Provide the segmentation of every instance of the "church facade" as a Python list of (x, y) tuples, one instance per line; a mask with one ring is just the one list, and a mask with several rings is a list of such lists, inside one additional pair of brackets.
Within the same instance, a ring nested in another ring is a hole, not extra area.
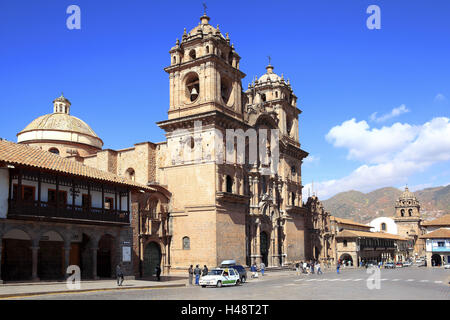
[(63, 96), (54, 100), (54, 113), (38, 118), (18, 134), (18, 142), (58, 154), (75, 162), (109, 172), (150, 188), (153, 192), (133, 193), (130, 200), (131, 224), (133, 229), (134, 273), (138, 277), (152, 276), (156, 265), (160, 265), (165, 273), (176, 270), (185, 270), (192, 264), (215, 266), (227, 259), (233, 259), (243, 266), (262, 262), (271, 267), (281, 267), (301, 260), (320, 259), (325, 262), (332, 262), (333, 255), (328, 213), (323, 210), (318, 199), (312, 198), (304, 203), (302, 196), (302, 161), (309, 154), (301, 149), (299, 134), (299, 116), (301, 112), (297, 105), (297, 99), (288, 80), (274, 72), (274, 67), (269, 63), (264, 74), (250, 83), (245, 91), (241, 86), (245, 75), (239, 68), (240, 57), (227, 35), (209, 24), (210, 18), (205, 14), (200, 19), (200, 23), (189, 32), (184, 31), (182, 38), (170, 50), (170, 65), (165, 68), (169, 78), (170, 95), (167, 119), (156, 123), (166, 134), (166, 142), (143, 142), (122, 150), (103, 149), (103, 142), (84, 122), (70, 115), (71, 102)]

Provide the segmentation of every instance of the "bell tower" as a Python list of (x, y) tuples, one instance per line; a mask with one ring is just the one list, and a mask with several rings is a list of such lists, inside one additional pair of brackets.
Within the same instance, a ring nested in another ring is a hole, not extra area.
[(424, 246), (423, 240), (418, 238), (424, 233), (421, 226), (420, 204), (415, 195), (409, 191), (408, 187), (405, 187), (405, 190), (395, 203), (395, 215), (394, 220), (398, 228), (399, 235), (410, 239), (410, 243), (411, 249), (413, 249), (415, 254), (423, 254)]
[(175, 46), (169, 51), (171, 64), (164, 69), (169, 75), (170, 81), (170, 105), (168, 113), (168, 120), (180, 118), (215, 110), (220, 111), (238, 119), (242, 119), (242, 86), (241, 81), (246, 75), (238, 69), (240, 58), (230, 41), (228, 33), (223, 37), (218, 25), (215, 28), (209, 24), (210, 18), (205, 14), (200, 19), (199, 24), (188, 33), (184, 30), (181, 42), (177, 39)]

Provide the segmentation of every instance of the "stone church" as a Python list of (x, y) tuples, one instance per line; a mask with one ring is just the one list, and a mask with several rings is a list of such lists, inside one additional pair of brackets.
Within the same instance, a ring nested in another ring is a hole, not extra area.
[[(297, 105), (297, 98), (289, 81), (275, 73), (270, 62), (262, 76), (251, 81), (245, 91), (241, 84), (246, 75), (240, 70), (239, 63), (241, 58), (231, 42), (228, 34), (223, 35), (219, 27), (213, 27), (208, 16), (203, 14), (198, 25), (188, 32), (184, 30), (182, 37), (170, 50), (170, 65), (165, 68), (169, 78), (170, 96), (167, 119), (156, 123), (166, 134), (166, 142), (143, 142), (122, 150), (103, 149), (103, 141), (81, 120), (70, 115), (71, 103), (64, 95), (55, 100), (53, 113), (38, 118), (18, 134), (18, 142), (38, 147), (79, 163), (113, 173), (151, 188), (157, 192), (132, 196), (132, 207), (133, 244), (136, 276), (152, 275), (156, 265), (160, 264), (164, 271), (185, 270), (191, 264), (215, 266), (225, 259), (234, 259), (241, 265), (264, 262), (268, 266), (283, 266), (297, 261), (316, 258), (331, 259), (331, 245), (318, 236), (322, 233), (317, 231), (329, 217), (316, 208), (317, 198), (310, 198), (305, 206), (302, 196), (301, 164), (308, 153), (302, 150), (299, 138), (299, 116), (301, 112)], [(251, 150), (268, 157), (269, 161), (263, 157), (251, 162)], [(225, 140), (230, 130), (237, 136), (231, 145)], [(262, 133), (277, 131), (277, 136), (261, 137)], [(243, 133), (243, 149), (239, 141), (239, 133)], [(226, 161), (217, 161), (226, 156)]]

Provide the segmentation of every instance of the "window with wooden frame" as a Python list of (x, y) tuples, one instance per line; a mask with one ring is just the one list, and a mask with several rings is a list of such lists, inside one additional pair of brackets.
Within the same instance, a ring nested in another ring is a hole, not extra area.
[[(35, 200), (35, 187), (33, 186), (22, 185), (22, 193), (21, 197), (23, 201), (27, 202), (31, 202)], [(18, 186), (19, 185), (15, 184), (13, 186), (13, 198), (14, 200), (17, 199), (18, 195)]]
[(113, 210), (114, 208), (114, 199), (109, 197), (105, 197), (104, 206), (105, 210)]
[[(58, 193), (58, 201), (59, 207), (63, 207), (67, 206), (67, 191), (59, 190)], [(48, 204), (52, 206), (56, 206), (56, 190), (54, 189), (48, 189)]]

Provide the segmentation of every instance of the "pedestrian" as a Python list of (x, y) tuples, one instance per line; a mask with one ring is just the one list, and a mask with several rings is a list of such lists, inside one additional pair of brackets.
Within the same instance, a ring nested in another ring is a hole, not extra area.
[(265, 266), (264, 262), (261, 262), (260, 264), (260, 268), (262, 275), (263, 276), (264, 276)]
[(307, 274), (307, 263), (306, 260), (303, 264), (303, 273)]
[(253, 278), (258, 278), (258, 276), (257, 267), (255, 263), (253, 263), (251, 267), (252, 277)]
[(121, 268), (121, 263), (119, 263), (116, 268), (117, 284), (118, 286), (122, 286), (123, 280), (124, 282), (124, 277), (123, 272)]
[(341, 273), (339, 272), (340, 268), (340, 263), (338, 260), (337, 267), (337, 274)]
[(311, 265), (311, 271), (310, 269), (312, 275), (313, 273), (314, 275), (314, 263), (312, 260)]
[(299, 273), (299, 270), (300, 266), (298, 261), (295, 265), (296, 270), (296, 274), (298, 277)]
[(193, 278), (194, 272), (193, 265), (190, 265), (189, 270), (188, 268), (189, 280), (189, 285), (193, 285)]
[(157, 265), (155, 269), (156, 277), (157, 277), (157, 281), (160, 281), (161, 269), (159, 265)]
[(320, 274), (322, 274), (320, 262), (319, 260), (316, 266), (317, 268), (317, 272), (318, 276)]
[(199, 285), (199, 280), (201, 272), (201, 268), (200, 270), (199, 265), (196, 265), (196, 268), (194, 269), (195, 281), (195, 285)]
[(204, 265), (204, 268), (202, 270), (202, 277), (206, 276), (208, 273), (208, 269), (206, 265)]

